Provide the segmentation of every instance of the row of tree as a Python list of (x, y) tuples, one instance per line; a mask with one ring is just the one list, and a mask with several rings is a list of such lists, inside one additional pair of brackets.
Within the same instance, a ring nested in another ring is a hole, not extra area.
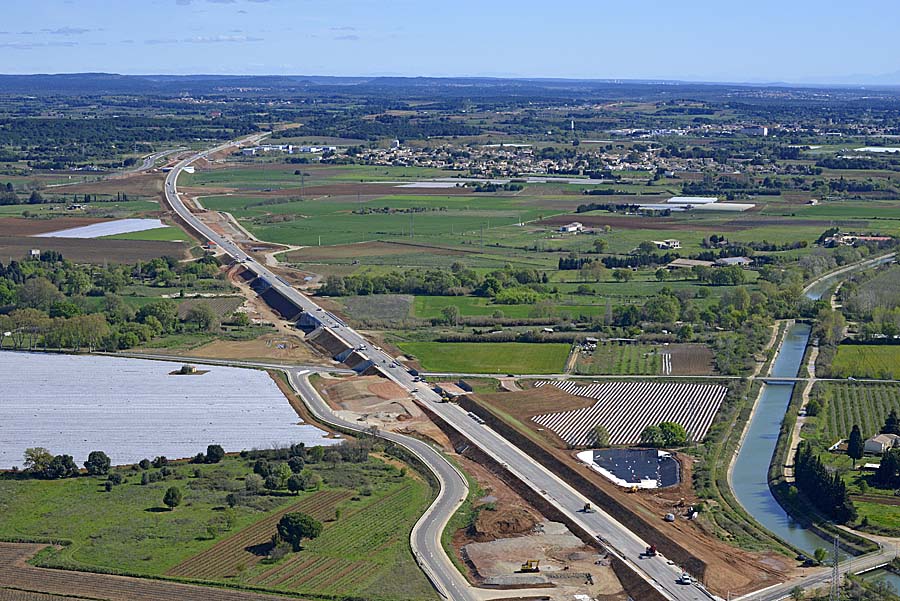
[(820, 511), (838, 523), (844, 524), (856, 520), (857, 513), (840, 473), (828, 469), (818, 456), (814, 454), (812, 447), (808, 442), (803, 442), (799, 446), (795, 455), (794, 464), (794, 475), (797, 488)]

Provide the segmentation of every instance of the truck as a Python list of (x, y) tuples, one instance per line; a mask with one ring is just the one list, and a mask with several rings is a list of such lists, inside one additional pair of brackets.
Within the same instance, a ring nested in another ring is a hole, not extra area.
[(647, 546), (644, 553), (644, 557), (655, 557), (658, 555), (658, 551), (656, 546), (654, 545), (650, 545), (648, 546)]

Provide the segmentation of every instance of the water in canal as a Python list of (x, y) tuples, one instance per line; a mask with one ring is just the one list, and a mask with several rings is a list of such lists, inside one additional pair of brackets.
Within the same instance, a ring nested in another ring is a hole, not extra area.
[[(771, 383), (764, 385), (744, 441), (734, 465), (732, 475), (732, 487), (737, 500), (752, 517), (779, 538), (810, 554), (818, 547), (830, 549), (833, 543), (824, 539), (804, 528), (789, 516), (771, 494), (767, 479), (769, 465), (773, 456), (781, 426), (795, 385)], [(790, 328), (772, 366), (771, 375), (777, 377), (797, 377), (811, 330), (809, 325), (797, 323)], [(806, 296), (816, 301), (840, 279), (847, 277), (847, 273), (840, 273), (819, 282), (807, 291)], [(893, 260), (893, 255), (875, 259), (868, 266), (884, 264)]]
[[(831, 544), (801, 526), (788, 515), (771, 494), (767, 480), (768, 468), (774, 452), (781, 425), (793, 391), (793, 384), (765, 384), (741, 448), (733, 468), (732, 485), (737, 500), (754, 519), (779, 538), (810, 554), (818, 547), (830, 548)], [(772, 367), (771, 375), (778, 377), (797, 377), (811, 330), (809, 325), (797, 323), (789, 329)]]

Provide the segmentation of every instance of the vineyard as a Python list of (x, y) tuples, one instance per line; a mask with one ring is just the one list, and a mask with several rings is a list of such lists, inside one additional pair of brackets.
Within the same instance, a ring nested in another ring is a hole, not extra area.
[(829, 445), (840, 439), (847, 438), (854, 424), (858, 424), (865, 439), (878, 433), (891, 409), (900, 410), (900, 384), (862, 384), (819, 382), (814, 390), (813, 398), (820, 398), (824, 405), (823, 417), (819, 419), (821, 424), (820, 431), (824, 439), (820, 442)]
[(611, 444), (618, 445), (636, 444), (644, 427), (664, 421), (675, 421), (686, 428), (690, 441), (700, 441), (705, 436), (727, 392), (727, 388), (718, 385), (647, 382), (615, 382), (585, 386), (569, 381), (539, 382), (534, 386), (553, 385), (570, 394), (595, 399), (595, 404), (590, 407), (535, 416), (533, 421), (557, 434), (562, 440), (573, 446), (588, 446), (594, 443), (594, 428), (601, 424), (608, 431)]
[(169, 570), (166, 575), (202, 580), (216, 580), (236, 577), (245, 569), (254, 565), (263, 559), (263, 555), (252, 550), (263, 547), (269, 542), (279, 520), (285, 514), (291, 512), (304, 512), (323, 522), (334, 518), (336, 505), (353, 496), (353, 492), (342, 490), (329, 490), (316, 493), (259, 521), (222, 541), (205, 551), (188, 559)]
[(654, 345), (634, 344), (599, 344), (595, 350), (588, 352), (580, 351), (575, 365), (575, 373), (586, 375), (656, 375), (661, 373), (661, 358), (660, 347)]
[[(317, 493), (221, 542), (208, 550), (189, 559), (169, 571), (167, 575), (204, 580), (226, 580), (267, 589), (323, 595), (358, 595), (370, 597), (387, 596), (398, 599), (432, 599), (431, 588), (415, 565), (408, 544), (411, 525), (429, 502), (428, 486), (417, 480), (406, 478), (370, 496), (355, 496), (353, 491), (334, 490)], [(281, 515), (290, 511), (302, 511), (324, 521), (325, 529), (320, 537), (304, 543), (303, 549), (271, 564), (264, 561), (264, 551)], [(341, 509), (340, 517), (335, 519), (337, 506)]]

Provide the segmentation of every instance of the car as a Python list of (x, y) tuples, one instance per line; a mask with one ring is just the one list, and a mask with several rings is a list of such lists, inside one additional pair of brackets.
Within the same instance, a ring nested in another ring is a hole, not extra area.
[(419, 389), (417, 388), (413, 388), (411, 391), (411, 393), (415, 394), (419, 392)]
[(678, 584), (689, 585), (693, 583), (692, 577), (687, 573), (683, 572), (677, 581)]

